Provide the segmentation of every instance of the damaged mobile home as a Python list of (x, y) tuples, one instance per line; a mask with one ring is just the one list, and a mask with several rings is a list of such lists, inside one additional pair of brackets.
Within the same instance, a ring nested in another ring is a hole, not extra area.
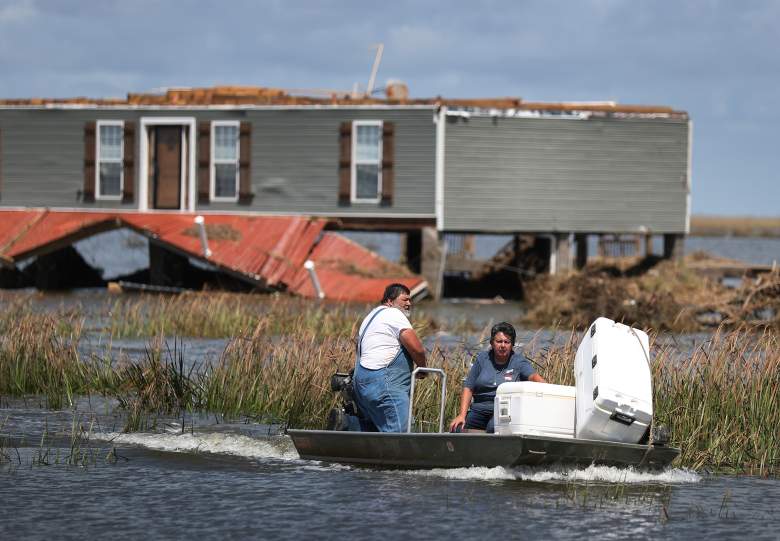
[(279, 89), (244, 87), (174, 89), (158, 94), (129, 94), (126, 99), (46, 99), (0, 100), (0, 211), (47, 209), (48, 213), (103, 212), (126, 215), (187, 216), (202, 215), (208, 223), (226, 216), (265, 217), (313, 216), (331, 230), (388, 231), (404, 234), (403, 256), (412, 271), (423, 275), (434, 295), (440, 292), (446, 254), (445, 235), (492, 233), (528, 238), (549, 271), (561, 271), (586, 261), (588, 235), (663, 236), (665, 256), (676, 255), (689, 228), (691, 123), (686, 113), (662, 106), (626, 106), (613, 103), (535, 103), (516, 98), (480, 99), (410, 99), (404, 84), (388, 85), (386, 99), (336, 94), (322, 97), (299, 96)]

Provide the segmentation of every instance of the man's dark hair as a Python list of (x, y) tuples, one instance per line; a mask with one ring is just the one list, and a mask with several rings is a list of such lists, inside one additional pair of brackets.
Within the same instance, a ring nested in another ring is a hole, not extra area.
[(406, 286), (400, 283), (392, 283), (386, 287), (381, 302), (383, 304), (389, 301), (392, 301), (402, 294), (411, 294), (410, 289)]
[(491, 342), (497, 333), (502, 333), (509, 337), (513, 347), (516, 339), (516, 332), (514, 328), (510, 323), (506, 322), (501, 322), (494, 325), (491, 329)]

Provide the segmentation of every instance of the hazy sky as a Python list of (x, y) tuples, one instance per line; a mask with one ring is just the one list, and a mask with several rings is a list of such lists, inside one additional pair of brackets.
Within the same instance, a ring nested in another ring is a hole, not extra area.
[(613, 100), (627, 104), (659, 104), (687, 111), (693, 120), (693, 213), (780, 216), (780, 149), (778, 100), (780, 87), (780, 0), (699, 1), (577, 0), (427, 2), (421, 1), (177, 1), (135, 0), (0, 0), (0, 97), (120, 96), (167, 86), (253, 85), (293, 88), (351, 89), (355, 82), (366, 85), (373, 57), (372, 44), (383, 41), (385, 50), (378, 77), (380, 86), (389, 78), (405, 80), (413, 97), (477, 97), (518, 96), (530, 101), (581, 100)]

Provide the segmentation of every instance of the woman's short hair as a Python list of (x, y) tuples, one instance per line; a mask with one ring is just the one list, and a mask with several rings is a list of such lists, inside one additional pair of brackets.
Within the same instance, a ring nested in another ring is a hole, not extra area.
[(497, 333), (502, 333), (509, 337), (513, 347), (516, 339), (516, 332), (514, 327), (510, 323), (506, 322), (501, 322), (494, 325), (491, 329), (491, 343)]
[(386, 287), (382, 299), (379, 303), (383, 304), (386, 302), (395, 300), (399, 296), (402, 294), (411, 294), (410, 289), (406, 286), (400, 283), (392, 283)]

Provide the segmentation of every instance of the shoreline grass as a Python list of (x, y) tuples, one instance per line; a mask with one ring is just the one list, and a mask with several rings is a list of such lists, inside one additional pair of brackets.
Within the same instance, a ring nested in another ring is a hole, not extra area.
[(780, 237), (780, 218), (758, 217), (733, 217), (723, 216), (695, 215), (691, 218), (691, 236), (706, 236), (719, 237), (726, 236), (775, 238)]
[[(86, 307), (79, 301), (67, 307), (63, 303), (58, 306), (40, 306), (41, 294), (5, 294), (0, 291), (0, 332), (7, 332), (19, 319), (39, 318), (48, 325), (55, 320), (60, 334), (71, 334), (78, 338), (86, 332), (98, 333), (114, 339), (145, 338), (157, 335), (206, 338), (225, 338), (258, 332), (281, 335), (302, 327), (316, 330), (321, 337), (353, 332), (357, 320), (371, 307), (364, 303), (318, 302), (285, 294), (262, 295), (218, 292), (190, 292), (177, 295), (158, 295), (144, 294), (115, 298), (107, 295), (102, 301)], [(418, 309), (415, 318), (415, 328), (426, 329), (440, 324)], [(467, 326), (462, 320), (458, 325), (461, 330)]]
[[(23, 316), (14, 327), (8, 327), (0, 342), (0, 396), (44, 395), (51, 409), (67, 408), (80, 395), (101, 395), (117, 399), (128, 415), (127, 431), (154, 427), (157, 416), (199, 412), (217, 413), (229, 418), (247, 417), (262, 421), (272, 421), (303, 428), (323, 428), (328, 411), (339, 399), (328, 387), (331, 373), (348, 369), (354, 364), (354, 342), (349, 331), (323, 336), (315, 318), (281, 335), (271, 335), (260, 325), (249, 333), (233, 336), (217, 362), (200, 365), (186, 364), (174, 338), (171, 347), (161, 334), (149, 343), (146, 357), (136, 362), (83, 355), (77, 348), (78, 337), (65, 335), (53, 317), (42, 326), (40, 316)], [(682, 351), (671, 341), (652, 336), (655, 420), (670, 427), (674, 444), (682, 448), (679, 466), (723, 472), (780, 475), (780, 368), (780, 334), (771, 329), (757, 330), (749, 327), (735, 330), (721, 329), (691, 351)], [(538, 334), (525, 348), (538, 371), (551, 383), (573, 385), (573, 361), (580, 333), (558, 331), (557, 339), (543, 344)], [(444, 349), (435, 346), (429, 356), (429, 365), (442, 368), (448, 373), (446, 419), (453, 418), (457, 409), (461, 385), (470, 364), (471, 353), (462, 348)], [(439, 386), (434, 377), (419, 382), (414, 408), (415, 419), (423, 430), (437, 429)]]
[[(732, 329), (748, 323), (757, 327), (770, 327), (780, 331), (780, 268), (764, 274), (753, 280), (745, 280), (736, 288), (727, 287), (715, 280), (701, 276), (686, 261), (698, 262), (699, 255), (686, 256), (685, 262), (634, 259), (633, 264), (606, 261), (589, 263), (584, 270), (554, 276), (540, 275), (525, 284), (525, 309), (519, 309), (512, 322), (528, 328), (563, 326), (582, 329), (597, 317), (606, 314), (618, 321), (668, 332), (683, 333), (710, 331), (724, 325)], [(56, 316), (58, 331), (78, 338), (86, 332), (103, 335), (106, 339), (145, 339), (156, 335), (207, 338), (223, 338), (260, 333), (282, 336), (301, 328), (314, 330), (321, 338), (354, 333), (356, 324), (369, 308), (367, 304), (317, 302), (282, 294), (262, 295), (204, 292), (176, 295), (141, 295), (116, 298), (108, 296), (83, 306), (80, 300), (67, 306), (41, 308), (39, 295), (0, 295), (3, 312), (0, 316), (0, 331), (4, 332), (22, 318)], [(456, 321), (430, 316), (423, 301), (415, 311), (414, 323), (417, 330), (430, 333), (440, 330), (462, 334), (481, 330), (465, 316)]]

